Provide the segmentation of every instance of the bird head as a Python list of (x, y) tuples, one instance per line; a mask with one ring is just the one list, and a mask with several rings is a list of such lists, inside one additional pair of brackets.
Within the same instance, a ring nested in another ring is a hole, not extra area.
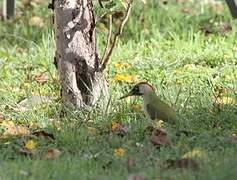
[(147, 82), (141, 82), (137, 84), (132, 88), (132, 90), (120, 98), (121, 99), (131, 96), (143, 96), (155, 91), (154, 87)]

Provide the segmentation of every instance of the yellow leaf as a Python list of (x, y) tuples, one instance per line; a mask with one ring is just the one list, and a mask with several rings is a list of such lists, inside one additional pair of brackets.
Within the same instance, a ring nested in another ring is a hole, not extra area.
[(193, 149), (192, 151), (188, 152), (181, 157), (183, 158), (200, 158), (204, 156), (204, 153), (199, 149)]
[(36, 142), (32, 140), (27, 140), (29, 141), (25, 142), (25, 148), (29, 150), (34, 150), (36, 146), (37, 143)]
[(113, 131), (119, 129), (120, 128), (120, 124), (116, 122), (112, 122), (111, 127), (111, 128)]
[(119, 69), (126, 68), (130, 67), (131, 65), (127, 63), (117, 63), (113, 66), (115, 66), (115, 69)]
[(125, 154), (125, 150), (122, 148), (117, 148), (119, 149), (115, 149), (114, 152), (114, 156), (119, 157), (123, 157)]
[(37, 16), (35, 16), (31, 17), (31, 19), (29, 21), (29, 25), (31, 26), (40, 27), (38, 28), (43, 28), (45, 26), (44, 23), (43, 19), (42, 18)]
[(133, 75), (121, 75), (117, 74), (114, 78), (115, 81), (122, 82), (133, 83), (138, 81), (138, 80), (137, 76)]

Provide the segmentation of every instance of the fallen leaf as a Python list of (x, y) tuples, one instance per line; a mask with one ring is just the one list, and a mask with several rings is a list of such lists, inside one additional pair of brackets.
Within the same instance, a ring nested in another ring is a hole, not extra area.
[(54, 148), (50, 148), (49, 150), (48, 148), (46, 155), (46, 159), (53, 159), (58, 158), (61, 154), (61, 153), (58, 149)]
[(119, 157), (123, 157), (125, 154), (125, 150), (122, 148), (117, 148), (119, 149), (115, 149), (114, 152), (114, 156)]
[(199, 169), (199, 166), (196, 160), (189, 158), (181, 158), (183, 159), (173, 160), (167, 160), (166, 163), (168, 164), (167, 168), (174, 168), (189, 169), (195, 170)]
[(131, 174), (130, 176), (129, 174), (128, 180), (144, 180), (144, 177), (140, 175)]
[(111, 127), (112, 131), (115, 131), (120, 128), (120, 124), (116, 122), (112, 122)]
[(111, 127), (112, 133), (118, 135), (123, 136), (127, 133), (129, 132), (130, 128), (128, 126), (124, 125), (120, 125), (120, 124), (116, 122), (112, 122)]
[(130, 67), (131, 65), (127, 63), (117, 63), (114, 65), (115, 69), (119, 69), (126, 68)]
[(154, 145), (159, 147), (162, 146), (166, 146), (171, 145), (171, 141), (166, 132), (164, 129), (156, 129), (154, 130), (153, 130), (150, 140)]
[(37, 144), (34, 140), (29, 140), (25, 142), (25, 146), (24, 146), (26, 149), (31, 151), (35, 149)]
[(40, 84), (43, 84), (47, 82), (49, 78), (48, 78), (47, 74), (43, 73), (41, 73), (37, 75), (34, 77), (34, 80)]
[(186, 153), (181, 157), (184, 158), (202, 158), (204, 155), (203, 151), (202, 151), (199, 149), (195, 148), (191, 151)]
[(37, 136), (41, 136), (45, 137), (50, 138), (53, 140), (55, 140), (55, 138), (53, 134), (46, 132), (42, 130), (39, 130), (35, 131), (31, 134)]
[(29, 135), (30, 133), (30, 132), (27, 127), (23, 127), (25, 126), (15, 124), (13, 121), (4, 121), (1, 125), (1, 127), (5, 128), (7, 130), (2, 134), (1, 138), (6, 138), (14, 136), (22, 136)]
[(133, 75), (121, 75), (117, 74), (114, 78), (114, 80), (118, 82), (122, 82), (133, 83), (138, 81), (138, 80), (137, 76)]
[(43, 28), (45, 26), (44, 22), (42, 18), (37, 16), (34, 16), (30, 18), (29, 23), (30, 26), (35, 26), (36, 27)]

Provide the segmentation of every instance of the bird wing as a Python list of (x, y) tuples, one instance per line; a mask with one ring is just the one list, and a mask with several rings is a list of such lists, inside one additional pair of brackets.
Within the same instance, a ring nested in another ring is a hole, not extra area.
[(146, 106), (146, 107), (148, 114), (152, 120), (155, 120), (157, 117), (157, 110), (156, 106), (151, 103), (148, 103)]
[(166, 121), (171, 120), (172, 120), (172, 121), (176, 119), (176, 117), (175, 113), (171, 107), (165, 103), (159, 100), (160, 101), (156, 101), (156, 103), (148, 103), (147, 106), (147, 110), (150, 116), (150, 117), (152, 120), (157, 119)]

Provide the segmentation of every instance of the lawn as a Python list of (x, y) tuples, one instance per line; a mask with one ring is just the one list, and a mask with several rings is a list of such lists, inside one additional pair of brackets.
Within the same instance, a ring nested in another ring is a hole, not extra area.
[[(16, 19), (5, 22), (0, 20), (0, 166), (0, 179), (110, 179), (175, 179), (189, 179), (228, 180), (235, 179), (237, 174), (237, 23), (232, 18), (225, 3), (201, 3), (204, 1), (169, 1), (165, 4), (157, 0), (149, 1), (145, 4), (141, 1), (135, 1), (131, 16), (117, 45), (108, 66), (107, 75), (110, 86), (111, 104), (107, 107), (93, 107), (83, 112), (79, 112), (63, 108), (60, 99), (60, 86), (56, 68), (53, 63), (55, 47), (52, 19), (52, 13), (47, 7), (47, 2), (38, 0), (32, 0), (31, 5), (24, 5), (19, 0)], [(174, 106), (179, 115), (177, 123), (173, 125), (157, 122), (156, 126), (165, 130), (172, 143), (168, 146), (162, 145), (158, 147), (151, 142), (151, 137), (147, 129), (149, 122), (140, 107), (142, 102), (140, 98), (129, 98), (125, 100), (118, 100), (126, 92), (138, 81), (149, 81), (155, 88), (161, 99)], [(39, 96), (50, 97), (50, 102), (44, 102), (39, 105), (22, 107), (22, 99)], [(98, 47), (101, 55), (105, 44), (105, 23), (98, 24)], [(183, 157), (193, 161), (194, 165), (183, 165), (178, 163)], [(103, 13), (96, 1), (95, 14)]]

